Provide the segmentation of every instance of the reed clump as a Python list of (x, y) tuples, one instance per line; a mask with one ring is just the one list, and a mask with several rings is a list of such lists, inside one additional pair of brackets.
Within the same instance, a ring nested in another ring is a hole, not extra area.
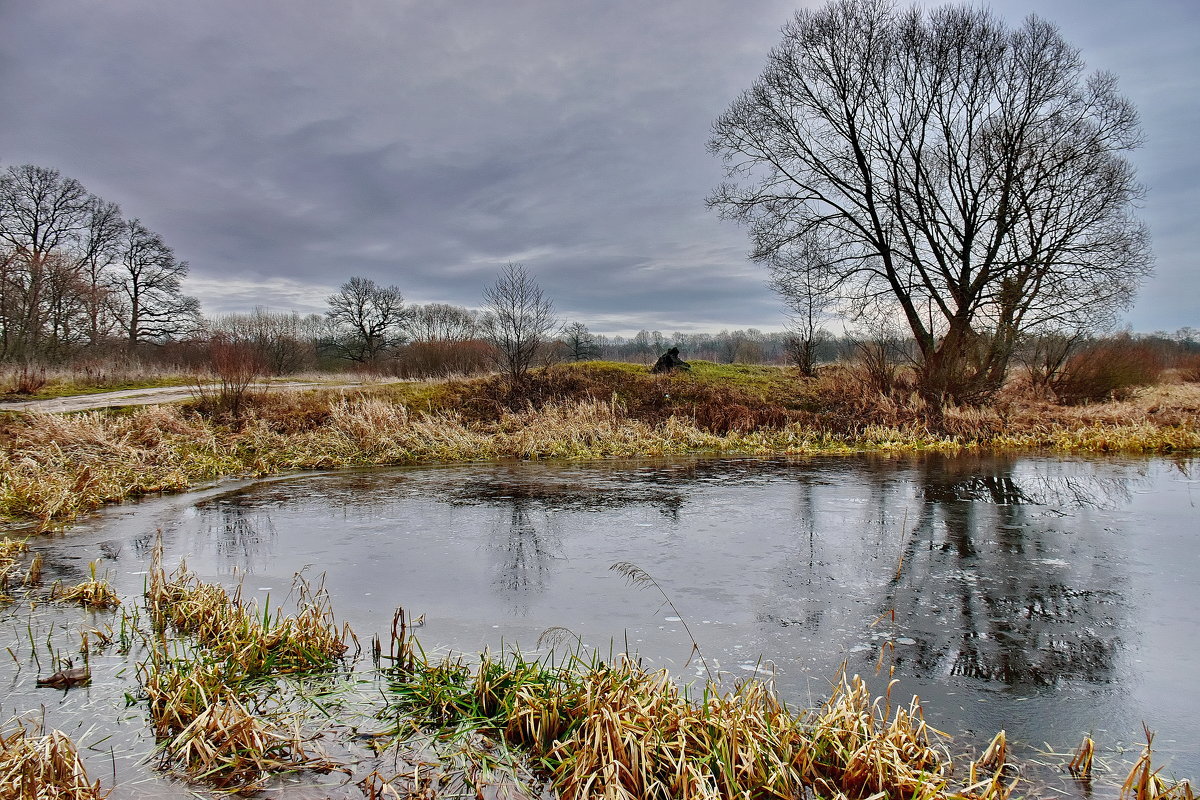
[(245, 677), (302, 672), (328, 667), (346, 653), (349, 628), (337, 629), (326, 592), (320, 588), (314, 589), (301, 579), (297, 581), (299, 612), (292, 617), (269, 609), (260, 611), (255, 603), (243, 601), (240, 587), (232, 593), (220, 586), (205, 583), (183, 566), (168, 579), (158, 566), (152, 573), (148, 601), (155, 622), (161, 626), (169, 624), (178, 632), (192, 638), (217, 660), (233, 666)]
[(110, 793), (101, 790), (99, 781), (90, 780), (73, 741), (64, 733), (54, 730), (44, 735), (31, 734), (23, 725), (19, 725), (7, 734), (0, 734), (0, 796), (10, 800), (102, 800)]
[(926, 725), (916, 698), (908, 706), (893, 708), (886, 698), (873, 697), (860, 677), (842, 677), (829, 701), (819, 709), (798, 713), (788, 708), (766, 683), (746, 682), (727, 692), (710, 685), (694, 700), (663, 670), (651, 671), (626, 658), (612, 664), (574, 657), (559, 665), (514, 653), (498, 657), (485, 652), (474, 671), (456, 659), (429, 663), (422, 657), (408, 658), (414, 651), (404, 644), (391, 650), (403, 666), (391, 670), (393, 706), (441, 728), (475, 727), (529, 754), (564, 800), (591, 798), (696, 798), (879, 797), (935, 799), (960, 797), (1004, 799), (1012, 785), (991, 787), (986, 782), (956, 790), (950, 783), (951, 761), (939, 744), (940, 735)]
[(232, 593), (219, 586), (202, 582), (182, 565), (169, 577), (163, 571), (161, 537), (154, 547), (146, 600), (154, 623), (161, 635), (170, 627), (195, 643), (176, 656), (169, 654), (165, 637), (156, 638), (149, 658), (138, 670), (154, 731), (161, 741), (161, 765), (182, 764), (191, 777), (221, 788), (245, 792), (260, 789), (273, 774), (299, 769), (328, 771), (337, 765), (307, 750), (297, 729), (262, 713), (261, 687), (274, 687), (274, 677), (328, 668), (346, 653), (349, 628), (337, 629), (325, 591), (298, 580), (298, 613), (291, 616), (242, 601), (240, 587)]
[(51, 591), (50, 599), (60, 602), (70, 602), (77, 603), (87, 608), (98, 610), (104, 610), (116, 608), (121, 602), (118, 594), (108, 581), (102, 578), (97, 578), (97, 562), (93, 561), (89, 563), (91, 578), (87, 580), (65, 588), (56, 582)]

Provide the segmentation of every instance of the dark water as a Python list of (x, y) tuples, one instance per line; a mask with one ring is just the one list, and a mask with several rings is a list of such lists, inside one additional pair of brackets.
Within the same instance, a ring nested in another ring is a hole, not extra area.
[[(898, 699), (919, 694), (931, 724), (955, 736), (955, 746), (980, 746), (1002, 728), (1028, 755), (1046, 746), (1065, 753), (1089, 733), (1113, 761), (1137, 755), (1144, 723), (1156, 732), (1157, 761), (1178, 777), (1200, 776), (1200, 602), (1200, 475), (1195, 461), (928, 456), (780, 460), (730, 459), (574, 464), (514, 463), (308, 475), (217, 489), (112, 508), (59, 537), (38, 542), (52, 577), (80, 578), (97, 556), (125, 597), (140, 594), (153, 531), (163, 529), (169, 566), (183, 558), (201, 577), (230, 583), (243, 574), (247, 593), (282, 598), (297, 572), (324, 577), (336, 612), (366, 638), (387, 631), (396, 605), (427, 618), (419, 637), (427, 651), (535, 646), (544, 630), (563, 626), (603, 654), (629, 650), (684, 677), (703, 677), (685, 621), (711, 669), (733, 678), (771, 675), (784, 697), (799, 704), (822, 701), (842, 661), (882, 692), (893, 667)], [(91, 717), (137, 728), (141, 712), (101, 686), (65, 694), (32, 690), (33, 669), (0, 667), (5, 715), (45, 703), (47, 721), (82, 732)], [(631, 586), (609, 566), (630, 561), (651, 575), (675, 608), (652, 586)], [(16, 617), (0, 635), (27, 637)], [(73, 618), (45, 624), (79, 628)]]

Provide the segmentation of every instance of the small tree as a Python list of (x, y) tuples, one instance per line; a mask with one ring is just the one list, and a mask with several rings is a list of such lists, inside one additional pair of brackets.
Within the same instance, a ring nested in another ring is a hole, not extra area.
[(563, 327), (561, 332), (567, 355), (574, 362), (594, 359), (598, 357), (599, 349), (594, 336), (583, 323), (575, 321), (568, 324)]
[(404, 326), (408, 313), (400, 290), (396, 286), (380, 287), (372, 280), (360, 277), (353, 277), (341, 286), (339, 292), (327, 298), (330, 307), (326, 314), (336, 333), (330, 344), (340, 357), (362, 364), (375, 364), (388, 351), (402, 344), (406, 338)]
[(556, 326), (552, 302), (546, 298), (541, 288), (520, 263), (508, 263), (501, 272), (495, 284), (483, 291), (486, 311), (482, 327), (486, 339), (494, 347), (494, 357), (498, 368), (514, 383), (521, 383), (542, 350), (548, 335)]

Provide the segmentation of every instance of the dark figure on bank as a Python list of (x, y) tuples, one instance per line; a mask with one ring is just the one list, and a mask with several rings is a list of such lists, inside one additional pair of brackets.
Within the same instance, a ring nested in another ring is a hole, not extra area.
[(679, 349), (676, 347), (672, 347), (660, 357), (651, 369), (651, 372), (656, 374), (669, 372), (678, 369), (690, 370), (690, 365), (679, 357)]

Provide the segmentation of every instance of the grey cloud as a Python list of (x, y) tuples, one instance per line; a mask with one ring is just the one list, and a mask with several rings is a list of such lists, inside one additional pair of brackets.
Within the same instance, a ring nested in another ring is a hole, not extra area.
[[(0, 104), (11, 110), (0, 129), (0, 164), (31, 162), (57, 167), (159, 231), (192, 266), (196, 290), (210, 312), (237, 310), (251, 300), (310, 303), (355, 274), (398, 285), (410, 299), (475, 305), (505, 260), (524, 260), (563, 312), (602, 331), (779, 326), (783, 307), (765, 288), (763, 270), (745, 261), (745, 233), (704, 210), (703, 198), (721, 178), (720, 165), (703, 150), (711, 121), (753, 80), (796, 4), (777, 0), (687, 0), (562, 3), (540, 0), (483, 3), (376, 0), (342, 4), (290, 1), (165, 3), (154, 0), (44, 0), (0, 5)], [(1150, 144), (1137, 158), (1152, 192), (1146, 211), (1157, 239), (1160, 280), (1185, 284), (1196, 294), (1196, 233), (1186, 209), (1196, 205), (1195, 103), (1197, 13), (1188, 2), (1048, 0), (1037, 11), (1060, 24), (1093, 65), (1114, 70), (1143, 112)], [(1139, 329), (1197, 324), (1195, 305), (1177, 286), (1153, 283), (1131, 318)], [(1002, 0), (997, 12), (1014, 21), (1030, 10), (1024, 0)]]

